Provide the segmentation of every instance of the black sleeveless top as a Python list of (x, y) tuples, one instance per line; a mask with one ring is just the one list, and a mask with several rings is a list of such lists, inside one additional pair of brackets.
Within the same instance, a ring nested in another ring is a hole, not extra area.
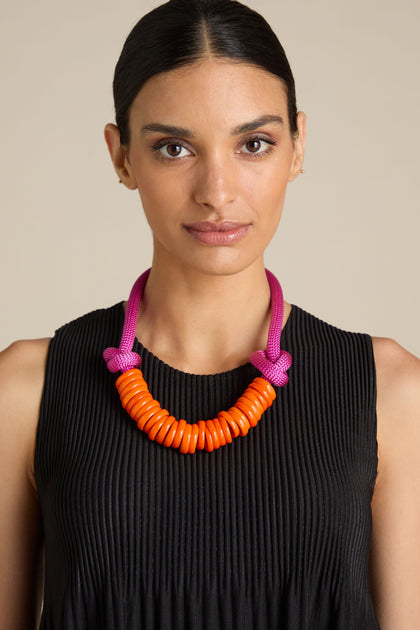
[[(371, 532), (371, 501), (377, 468), (375, 373), (371, 340), (369, 336), (341, 331), (294, 307), (282, 335), (282, 345), (293, 357), (289, 383), (278, 391), (273, 405), (248, 434), (209, 454), (204, 450), (188, 456), (150, 441), (121, 407), (114, 380), (101, 357), (105, 347), (119, 344), (124, 315), (122, 303), (111, 308), (93, 312), (60, 329), (51, 343), (36, 443), (35, 472), (41, 505), (45, 537), (46, 570), (42, 630), (200, 630), (371, 630), (379, 628), (368, 587), (368, 560)], [(164, 364), (135, 341), (135, 348), (142, 356), (142, 369), (154, 397), (177, 418), (206, 419), (230, 407), (258, 373), (250, 363), (223, 374), (205, 376), (186, 374)]]

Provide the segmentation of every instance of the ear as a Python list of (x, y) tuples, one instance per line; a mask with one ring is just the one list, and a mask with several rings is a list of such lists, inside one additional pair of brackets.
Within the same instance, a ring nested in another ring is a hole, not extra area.
[(296, 136), (293, 140), (294, 146), (294, 153), (289, 178), (289, 182), (294, 180), (301, 172), (303, 164), (306, 136), (306, 114), (300, 110), (297, 115), (297, 124), (298, 132)]
[(104, 132), (105, 140), (117, 175), (121, 182), (129, 189), (134, 190), (138, 187), (132, 171), (127, 155), (127, 149), (121, 145), (120, 138), (120, 132), (119, 127), (110, 123), (106, 125)]

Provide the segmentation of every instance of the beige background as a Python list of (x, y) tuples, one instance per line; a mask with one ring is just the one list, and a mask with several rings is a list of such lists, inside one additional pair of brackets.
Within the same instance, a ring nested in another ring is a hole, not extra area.
[[(318, 0), (261, 0), (248, 3), (264, 14), (284, 44), (296, 77), (299, 106), (308, 113), (308, 145), (304, 176), (291, 185), (281, 227), (266, 256), (266, 264), (279, 276), (288, 300), (341, 327), (395, 338), (416, 354), (420, 354), (419, 241), (419, 158), (420, 126), (419, 117), (420, 5), (417, 0)], [(125, 299), (133, 281), (151, 260), (151, 238), (136, 194), (119, 187), (108, 157), (102, 135), (104, 123), (113, 119), (111, 84), (113, 69), (125, 37), (138, 18), (157, 3), (137, 0), (75, 0), (63, 3), (52, 0), (3, 0), (0, 37), (1, 83), (1, 276), (0, 347), (17, 338), (51, 335), (56, 327), (87, 311)]]

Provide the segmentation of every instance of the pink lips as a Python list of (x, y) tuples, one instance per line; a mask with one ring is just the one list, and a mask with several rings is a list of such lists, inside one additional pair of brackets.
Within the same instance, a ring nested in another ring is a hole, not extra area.
[(213, 246), (224, 245), (229, 245), (235, 243), (244, 238), (251, 224), (244, 224), (232, 222), (207, 222), (195, 222), (184, 226), (191, 236), (202, 243)]

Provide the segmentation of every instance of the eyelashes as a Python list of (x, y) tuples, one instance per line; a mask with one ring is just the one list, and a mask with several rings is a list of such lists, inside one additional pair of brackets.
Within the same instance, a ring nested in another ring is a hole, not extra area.
[[(157, 154), (158, 159), (169, 162), (175, 162), (188, 156), (193, 155), (193, 151), (188, 148), (183, 142), (175, 138), (166, 138), (159, 141), (152, 146), (152, 150)], [(259, 159), (263, 158), (272, 152), (277, 143), (272, 139), (265, 136), (255, 135), (246, 139), (242, 144), (237, 152), (253, 159)]]

